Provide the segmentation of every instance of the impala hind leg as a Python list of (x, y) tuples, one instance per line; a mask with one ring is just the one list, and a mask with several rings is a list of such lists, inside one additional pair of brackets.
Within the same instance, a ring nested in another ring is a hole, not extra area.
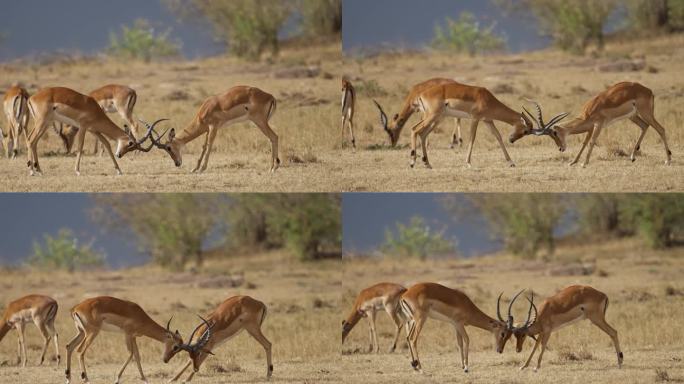
[(87, 374), (87, 370), (85, 362), (85, 354), (87, 350), (90, 346), (100, 331), (95, 331), (91, 331), (91, 333), (86, 332), (85, 338), (78, 347), (77, 349), (79, 364), (82, 372), (81, 374), (81, 378), (84, 383), (90, 383)]
[(264, 349), (266, 354), (267, 366), (267, 379), (271, 378), (273, 372), (272, 355), (272, 345), (270, 341), (264, 336), (261, 330), (260, 325), (246, 325), (245, 328), (250, 335), (261, 344)]
[(32, 176), (37, 173), (38, 175), (42, 174), (38, 160), (38, 155), (37, 148), (38, 142), (40, 138), (48, 127), (48, 122), (43, 118), (39, 119), (36, 119), (34, 129), (29, 136), (27, 147), (28, 164), (30, 175)]
[(351, 116), (348, 121), (350, 134), (353, 151), (354, 153), (356, 150), (356, 145), (354, 133), (354, 126), (353, 119)]
[(427, 134), (423, 135), (428, 129), (437, 119), (437, 115), (432, 115), (423, 120), (419, 122), (411, 128), (411, 147), (410, 160), (409, 164), (412, 169), (415, 165), (416, 161), (416, 139), (419, 135), (421, 139), (421, 146), (423, 150), (423, 156), (424, 162), (427, 157), (426, 146)]
[[(614, 345), (618, 361), (618, 367), (621, 368), (623, 361), (623, 354), (620, 345), (617, 331), (609, 325), (606, 321), (602, 312), (601, 312), (596, 315), (592, 315), (591, 317), (588, 317), (591, 322), (598, 327), (610, 337)], [(605, 306), (607, 307), (608, 303), (606, 302)]]
[(652, 116), (641, 116), (645, 121), (655, 129), (660, 136), (663, 142), (664, 148), (666, 154), (666, 158), (665, 165), (671, 165), (671, 159), (672, 153), (670, 149), (668, 144), (665, 130), (663, 126)]
[(55, 349), (56, 364), (59, 366), (61, 359), (59, 348), (59, 336), (55, 328), (54, 323), (56, 315), (55, 313), (55, 316), (51, 319), (47, 321), (47, 326), (48, 330), (52, 336), (53, 341)]
[(42, 365), (44, 361), (47, 350), (50, 342), (52, 338), (52, 335), (45, 324), (46, 323), (34, 318), (34, 322), (44, 340), (44, 343), (38, 364), (38, 365)]
[(254, 121), (257, 126), (266, 137), (270, 140), (272, 149), (272, 164), (270, 172), (275, 172), (280, 166), (281, 162), (278, 156), (279, 139), (277, 134), (273, 131), (268, 122), (268, 121), (261, 119)]
[(386, 311), (394, 323), (396, 328), (395, 333), (395, 337), (393, 343), (389, 349), (388, 353), (393, 353), (395, 350), (400, 336), (403, 323), (402, 317), (399, 312), (400, 310), (396, 304), (388, 303), (385, 307)]
[(461, 121), (460, 117), (455, 119), (455, 124), (454, 129), (452, 133), (452, 138), (450, 146), (451, 149), (454, 149), (456, 145), (461, 146), (462, 146), (463, 142), (461, 134)]
[(424, 325), (426, 320), (425, 316), (416, 316), (408, 336), (409, 341), (410, 349), (412, 353), (412, 360), (411, 364), (414, 369), (422, 374), (422, 367), (419, 360), (417, 345), (417, 340)]
[(466, 162), (467, 166), (471, 168), (471, 160), (472, 152), (476, 136), (477, 130), (478, 125), (480, 120), (478, 119), (474, 119), (471, 124), (470, 133), (470, 140)]
[(630, 158), (633, 163), (636, 159), (636, 153), (640, 150), (640, 146), (650, 124), (647, 123), (637, 115), (634, 116), (629, 119), (636, 124), (640, 128), (641, 132), (639, 137), (631, 153)]
[(76, 347), (82, 343), (85, 337), (85, 333), (82, 329), (78, 329), (78, 334), (67, 344), (66, 349), (66, 371), (65, 369), (66, 383), (68, 384), (70, 383), (71, 373), (71, 360), (72, 354)]
[(375, 325), (376, 313), (375, 309), (371, 309), (366, 312), (369, 324), (369, 348), (368, 353), (378, 352), (379, 350)]

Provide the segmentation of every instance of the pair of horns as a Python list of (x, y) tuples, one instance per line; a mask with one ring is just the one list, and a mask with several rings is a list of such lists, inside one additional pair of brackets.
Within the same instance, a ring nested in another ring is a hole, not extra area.
[(554, 126), (563, 119), (569, 115), (569, 112), (562, 113), (553, 117), (552, 119), (545, 123), (543, 119), (542, 110), (541, 106), (537, 101), (525, 98), (526, 101), (534, 104), (537, 112), (536, 119), (523, 105), (523, 109), (525, 113), (530, 119), (536, 123), (538, 129), (533, 129), (532, 133), (538, 136), (541, 135), (546, 135), (551, 133)]
[[(516, 330), (522, 330), (527, 328), (535, 322), (538, 314), (537, 309), (533, 301), (534, 299), (534, 291), (531, 295), (531, 299), (526, 297), (530, 305), (527, 318), (523, 326), (517, 327), (513, 327), (513, 317), (511, 312), (513, 304), (516, 300), (524, 291), (524, 288), (514, 296), (510, 303), (508, 307), (507, 320), (503, 319), (500, 312), (500, 302), (503, 292), (499, 296), (497, 300), (497, 316), (500, 321), (506, 323), (508, 328), (513, 331)], [(531, 316), (534, 309), (534, 318)]]
[[(198, 316), (203, 322), (195, 328), (191, 334), (190, 337), (186, 343), (180, 345), (180, 348), (188, 352), (199, 352), (199, 351), (213, 355), (211, 351), (203, 349), (210, 339), (212, 333), (212, 329), (216, 323), (209, 323), (206, 319), (199, 315)], [(202, 334), (193, 345), (192, 340), (197, 332), (203, 325), (207, 327)], [(171, 317), (167, 323), (166, 330), (171, 333), (170, 327), (171, 321), (173, 317)]]

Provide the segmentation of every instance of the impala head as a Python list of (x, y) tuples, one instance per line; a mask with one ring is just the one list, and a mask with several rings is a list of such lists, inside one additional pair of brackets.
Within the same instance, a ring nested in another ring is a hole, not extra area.
[(345, 91), (351, 84), (349, 80), (345, 77), (342, 77), (341, 83), (342, 87), (341, 91)]
[[(536, 128), (532, 128), (524, 133), (524, 134), (515, 138), (516, 140), (526, 135), (545, 136), (549, 136), (556, 144), (561, 152), (564, 152), (566, 148), (565, 137), (559, 133), (559, 132), (556, 128), (557, 124), (570, 114), (566, 112), (555, 116), (547, 122), (544, 122), (541, 107), (539, 103), (533, 100), (526, 100), (534, 104), (537, 112), (536, 117), (531, 114), (528, 110), (523, 107), (524, 113), (523, 115), (532, 120), (536, 126)], [(512, 142), (514, 141), (513, 134), (511, 137)]]
[[(164, 150), (171, 158), (173, 160), (176, 167), (180, 167), (182, 164), (182, 152), (183, 144), (179, 141), (175, 140), (175, 128), (170, 128), (172, 129), (166, 131), (160, 136), (156, 138), (152, 137), (151, 138), (153, 145), (160, 149)], [(168, 133), (168, 139), (165, 143), (161, 143), (161, 139)]]
[[(210, 323), (205, 319), (198, 315), (198, 316), (203, 322), (194, 329), (189, 338), (187, 344), (181, 344), (180, 349), (187, 351), (193, 363), (193, 369), (197, 371), (201, 363), (200, 356), (203, 354), (207, 354), (214, 355), (207, 347), (207, 344), (210, 340), (215, 323)], [(204, 328), (201, 334), (195, 343), (192, 342), (195, 335), (203, 326)]]
[(380, 121), (384, 131), (386, 132), (389, 137), (391, 146), (395, 147), (398, 141), (399, 133), (405, 122), (400, 119), (398, 114), (395, 114), (390, 124), (386, 114), (381, 106), (377, 101), (373, 100), (380, 113)]
[[(533, 301), (534, 299), (534, 293), (532, 293), (531, 298), (527, 298), (530, 305), (527, 318), (525, 322), (514, 327), (513, 328), (513, 333), (516, 339), (516, 352), (521, 352), (526, 337), (528, 336), (534, 339), (534, 336), (529, 334), (528, 330), (531, 325), (536, 321), (537, 317), (537, 309)], [(532, 311), (534, 311), (534, 316), (532, 319)]]
[(498, 353), (503, 353), (504, 348), (506, 343), (510, 338), (513, 333), (513, 317), (511, 313), (512, 306), (517, 297), (524, 291), (520, 291), (511, 301), (508, 308), (508, 314), (506, 319), (503, 318), (500, 311), (500, 303), (503, 292), (502, 292), (497, 299), (497, 316), (498, 320), (492, 326), (492, 332), (494, 333), (496, 345), (496, 349)]
[(342, 321), (342, 342), (343, 344), (347, 336), (352, 329), (358, 322), (361, 318), (366, 316), (364, 311), (359, 310), (355, 310), (347, 319)]
[(166, 333), (164, 343), (165, 347), (163, 357), (163, 362), (166, 363), (172, 358), (180, 351), (182, 350), (183, 342), (182, 338), (178, 330), (174, 332), (170, 330), (170, 326), (172, 318), (170, 318), (166, 326)]
[(124, 131), (126, 136), (122, 137), (117, 140), (117, 146), (115, 154), (116, 158), (122, 158), (127, 153), (136, 150), (143, 152), (149, 152), (153, 146), (144, 147), (141, 145), (151, 137), (156, 125), (163, 121), (167, 121), (169, 119), (159, 119), (151, 125), (147, 123), (143, 122), (147, 128), (147, 132), (142, 138), (138, 139), (135, 138), (128, 125), (124, 125)]

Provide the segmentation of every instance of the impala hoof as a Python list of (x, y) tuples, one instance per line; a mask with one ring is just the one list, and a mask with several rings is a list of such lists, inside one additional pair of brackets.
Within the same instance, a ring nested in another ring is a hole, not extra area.
[(509, 162), (509, 167), (514, 168), (516, 166), (514, 162), (510, 161), (512, 162)]
[(469, 371), (468, 367), (465, 367), (464, 369), (464, 373), (468, 373)]

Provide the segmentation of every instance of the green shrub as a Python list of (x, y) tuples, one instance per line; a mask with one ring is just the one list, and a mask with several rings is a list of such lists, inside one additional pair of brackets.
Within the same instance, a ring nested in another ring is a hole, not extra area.
[(44, 235), (43, 244), (34, 241), (33, 246), (33, 253), (28, 260), (28, 264), (41, 269), (50, 270), (65, 270), (72, 272), (79, 270), (97, 267), (104, 265), (105, 257), (92, 249), (92, 243), (86, 243), (81, 246), (71, 230), (67, 229), (61, 229), (55, 237), (48, 234)]
[(497, 35), (494, 31), (494, 23), (488, 26), (483, 28), (472, 13), (466, 12), (462, 12), (457, 20), (446, 17), (446, 25), (444, 28), (439, 25), (435, 26), (434, 37), (432, 42), (432, 46), (437, 49), (459, 53), (466, 53), (472, 56), (477, 54), (500, 50), (506, 47), (506, 43), (505, 39)]
[(301, 0), (298, 7), (302, 16), (302, 25), (304, 33), (310, 36), (333, 35), (340, 33), (342, 26), (342, 4), (341, 0)]
[(110, 46), (107, 51), (113, 56), (126, 59), (138, 59), (148, 62), (156, 58), (164, 58), (178, 56), (180, 52), (180, 44), (169, 41), (170, 29), (160, 34), (156, 33), (147, 20), (139, 19), (134, 22), (133, 26), (122, 26), (120, 35), (113, 33), (110, 34)]
[(394, 231), (387, 229), (385, 232), (385, 242), (381, 248), (384, 253), (393, 256), (414, 257), (424, 260), (431, 256), (435, 256), (455, 253), (455, 242), (444, 238), (444, 231), (436, 231), (428, 226), (422, 217), (412, 217), (408, 225), (401, 223), (397, 223)]
[(684, 194), (675, 194), (631, 194), (623, 196), (625, 201), (621, 208), (621, 217), (628, 224), (633, 225), (653, 248), (660, 248), (669, 247), (680, 244), (684, 235)]

